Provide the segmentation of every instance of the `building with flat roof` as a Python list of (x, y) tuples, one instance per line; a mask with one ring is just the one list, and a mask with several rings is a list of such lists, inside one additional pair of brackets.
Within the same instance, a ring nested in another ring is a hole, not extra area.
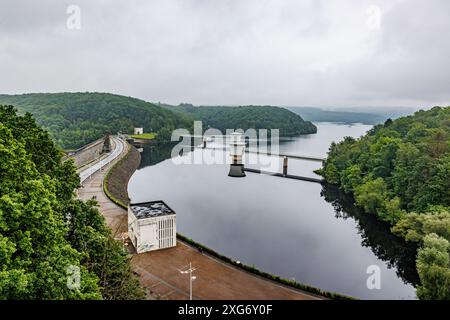
[(138, 254), (139, 253), (168, 248), (176, 246), (176, 213), (166, 204), (162, 201), (154, 201), (149, 202), (129, 204), (128, 209), (128, 234)]
[(143, 128), (134, 128), (134, 133), (135, 135), (139, 135), (143, 134)]

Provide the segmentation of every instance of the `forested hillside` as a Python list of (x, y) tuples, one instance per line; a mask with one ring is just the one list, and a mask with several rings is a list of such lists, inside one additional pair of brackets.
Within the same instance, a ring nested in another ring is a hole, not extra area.
[(105, 93), (37, 93), (35, 94), (9, 95), (0, 95), (0, 104), (7, 104), (15, 106), (21, 113), (30, 112), (39, 124), (47, 130), (57, 145), (65, 149), (75, 149), (103, 136), (107, 132), (115, 133), (119, 131), (126, 133), (131, 133), (134, 127), (143, 127), (145, 132), (155, 132), (160, 141), (169, 141), (173, 130), (177, 128), (192, 129), (194, 119), (203, 121), (203, 128), (214, 127), (224, 132), (228, 129), (280, 129), (280, 136), (293, 136), (303, 134), (316, 133), (317, 129), (311, 122), (305, 121), (299, 116), (283, 108), (263, 106), (229, 107), (194, 107), (189, 105), (164, 107), (133, 98)]
[(436, 107), (428, 111), (419, 111), (412, 116), (386, 121), (384, 125), (375, 126), (368, 134), (357, 140), (348, 137), (341, 143), (331, 145), (328, 157), (323, 169), (319, 171), (329, 183), (336, 184), (345, 192), (353, 195), (356, 204), (367, 212), (375, 215), (393, 226), (392, 231), (410, 241), (414, 241), (423, 244), (417, 256), (417, 269), (422, 283), (417, 292), (420, 299), (450, 299), (450, 144), (450, 107), (442, 108)]
[(133, 98), (105, 93), (40, 93), (36, 94), (10, 95), (0, 95), (0, 104), (14, 105), (22, 113), (31, 112), (39, 124), (49, 131), (50, 135), (59, 146), (65, 149), (77, 148), (95, 140), (108, 132), (115, 133), (119, 131), (126, 133), (132, 133), (134, 127), (143, 127), (145, 132), (157, 132), (160, 139), (170, 140), (172, 130), (179, 127), (186, 128), (192, 127), (192, 122), (187, 116), (172, 112), (154, 104)]
[(263, 106), (220, 107), (222, 106), (206, 107), (207, 106), (197, 107), (187, 104), (176, 106), (165, 106), (170, 110), (175, 110), (183, 114), (186, 114), (198, 120), (202, 120), (204, 129), (210, 127), (218, 129), (224, 133), (229, 129), (241, 129), (246, 130), (250, 128), (259, 129), (280, 129), (280, 136), (294, 136), (302, 134), (311, 134), (317, 132), (317, 128), (309, 121), (305, 121), (298, 115), (286, 109), (277, 107)]
[(113, 239), (104, 219), (95, 206), (94, 200), (85, 203), (75, 198), (74, 191), (79, 185), (79, 178), (71, 161), (61, 162), (62, 153), (55, 147), (47, 132), (37, 126), (30, 114), (18, 116), (12, 106), (0, 106), (0, 300), (9, 299), (134, 299), (143, 298), (144, 294), (131, 270), (129, 262), (121, 244)]

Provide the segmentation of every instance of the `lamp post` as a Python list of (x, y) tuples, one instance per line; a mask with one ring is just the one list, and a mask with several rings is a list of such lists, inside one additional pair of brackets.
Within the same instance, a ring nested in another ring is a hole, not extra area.
[(193, 277), (192, 272), (198, 269), (192, 267), (191, 262), (189, 264), (189, 269), (185, 270), (179, 270), (181, 274), (189, 274), (189, 292), (190, 300), (192, 300), (192, 283), (196, 278), (196, 276), (194, 276)]
[(231, 135), (230, 150), (230, 154), (232, 162), (230, 166), (229, 177), (245, 177), (244, 166), (242, 163), (242, 158), (244, 153), (245, 147), (245, 142), (241, 140), (242, 134), (234, 131)]

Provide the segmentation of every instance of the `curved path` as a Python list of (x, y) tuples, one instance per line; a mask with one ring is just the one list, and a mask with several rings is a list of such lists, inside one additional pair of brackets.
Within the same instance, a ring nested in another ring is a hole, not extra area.
[(80, 179), (82, 182), (82, 187), (76, 191), (78, 198), (85, 201), (94, 198), (98, 203), (100, 212), (102, 213), (105, 218), (107, 225), (111, 228), (114, 237), (120, 237), (120, 233), (127, 231), (127, 211), (113, 203), (105, 194), (103, 190), (103, 181), (109, 169), (129, 151), (122, 139), (112, 138), (112, 147), (115, 149), (107, 157), (96, 163), (91, 164), (93, 168), (87, 168), (80, 173)]
[(114, 148), (114, 150), (105, 158), (95, 163), (79, 173), (80, 177), (80, 182), (83, 184), (84, 181), (113, 161), (121, 155), (125, 148), (124, 147), (124, 142), (120, 139), (113, 137), (112, 137)]
[[(189, 284), (187, 275), (180, 274), (179, 270), (190, 263), (198, 269), (194, 273), (197, 277), (193, 285), (193, 299), (253, 300), (315, 300), (323, 298), (282, 285), (247, 272), (200, 252), (196, 249), (178, 240), (177, 247), (134, 255), (131, 259), (134, 271), (139, 275), (142, 284), (147, 290), (150, 299), (189, 299)], [(111, 202), (103, 192), (103, 179), (108, 169), (117, 161), (126, 154), (128, 149), (120, 139), (114, 138), (114, 150), (108, 157), (82, 172), (83, 187), (78, 190), (78, 197), (83, 200), (94, 198), (98, 201), (100, 210), (104, 216), (108, 225), (117, 239), (121, 239), (121, 233), (127, 231), (127, 211)]]

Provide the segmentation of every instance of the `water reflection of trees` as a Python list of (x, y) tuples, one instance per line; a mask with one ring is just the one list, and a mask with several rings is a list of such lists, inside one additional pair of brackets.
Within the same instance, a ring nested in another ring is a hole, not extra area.
[(167, 159), (171, 159), (171, 153), (172, 149), (175, 145), (175, 143), (171, 143), (167, 144), (159, 144), (151, 145), (149, 144), (141, 146), (137, 146), (138, 148), (142, 146), (143, 150), (141, 153), (141, 161), (139, 169), (149, 166), (155, 165)]
[(363, 240), (362, 245), (370, 248), (378, 258), (387, 263), (390, 268), (395, 268), (397, 274), (404, 282), (416, 286), (419, 282), (415, 264), (417, 246), (413, 244), (407, 243), (402, 239), (392, 234), (388, 225), (377, 220), (375, 216), (365, 213), (354, 206), (352, 197), (345, 194), (334, 186), (324, 184), (321, 194), (327, 202), (331, 203), (335, 209), (336, 217), (346, 219), (350, 217), (354, 219), (357, 223), (359, 232)]
[[(346, 195), (337, 188), (330, 185), (324, 185), (321, 194), (327, 202), (331, 203), (334, 208), (336, 217), (344, 219), (352, 218), (358, 223), (358, 230), (363, 240), (362, 245), (370, 248), (379, 259), (387, 263), (388, 266), (395, 269), (398, 276), (406, 283), (416, 286), (419, 282), (415, 264), (415, 260), (417, 248), (416, 245), (407, 243), (402, 239), (392, 234), (388, 225), (377, 220), (375, 216), (364, 213), (353, 205), (353, 200), (351, 196)], [(145, 145), (141, 154), (141, 161), (140, 168), (157, 164), (171, 157), (172, 148), (176, 144)]]

